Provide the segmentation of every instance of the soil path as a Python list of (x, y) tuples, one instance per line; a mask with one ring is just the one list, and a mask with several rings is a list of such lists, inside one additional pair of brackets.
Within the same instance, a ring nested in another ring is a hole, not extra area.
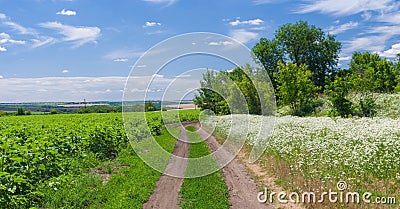
[[(148, 200), (143, 206), (144, 209), (179, 209), (179, 192), (183, 182), (183, 178), (173, 177), (169, 175), (163, 174), (160, 178), (156, 184), (155, 190)], [(177, 176), (184, 176), (186, 169), (187, 165), (187, 161), (177, 157), (176, 156), (187, 158), (189, 151), (189, 145), (187, 135), (184, 127), (181, 127), (179, 135), (179, 140), (176, 142), (173, 154), (168, 165), (167, 164), (166, 173), (173, 174)]]
[[(269, 209), (273, 208), (272, 206), (267, 204), (258, 202), (257, 197), (258, 192), (256, 183), (249, 175), (245, 166), (239, 162), (236, 158), (228, 164), (222, 169), (224, 177), (225, 182), (228, 188), (230, 195), (229, 200), (232, 204), (231, 209)], [(214, 137), (204, 130), (200, 128), (198, 124), (196, 124), (197, 131), (202, 137), (206, 142), (210, 148), (211, 152), (213, 152), (220, 148), (221, 146)], [(224, 157), (229, 154), (224, 155), (213, 155), (216, 157), (216, 161), (220, 163), (219, 156)]]
[[(250, 176), (246, 168), (238, 159), (234, 159), (222, 169), (224, 180), (228, 188), (230, 196), (229, 199), (231, 203), (231, 209), (271, 209), (273, 207), (264, 203), (259, 203), (257, 199), (258, 192), (256, 183)], [(150, 198), (143, 206), (144, 209), (149, 209), (153, 208), (162, 209), (179, 209), (179, 192), (183, 182), (183, 178), (173, 177), (169, 175), (163, 174), (157, 183), (154, 191)], [(167, 173), (171, 174), (175, 174), (180, 176), (184, 176), (188, 162), (181, 159), (183, 158), (177, 158), (176, 156), (187, 158), (189, 151), (189, 146), (188, 139), (186, 134), (185, 127), (189, 125), (196, 127), (198, 133), (203, 138), (210, 148), (211, 152), (218, 150), (221, 146), (212, 135), (200, 128), (198, 123), (188, 123), (181, 127), (179, 139), (176, 143), (174, 151), (166, 170)], [(225, 158), (229, 157), (229, 153), (220, 150), (215, 156), (217, 163), (224, 162)]]

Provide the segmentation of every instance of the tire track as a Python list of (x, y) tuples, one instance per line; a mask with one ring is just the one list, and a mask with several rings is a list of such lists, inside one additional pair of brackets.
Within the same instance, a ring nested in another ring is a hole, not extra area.
[(189, 141), (187, 137), (185, 127), (181, 126), (179, 137), (175, 145), (174, 151), (164, 173), (160, 178), (156, 184), (155, 190), (148, 200), (143, 206), (144, 209), (179, 209), (179, 192), (183, 182), (183, 178), (174, 177), (166, 174), (165, 173), (171, 174), (175, 176), (184, 176), (186, 170), (187, 164), (187, 160), (183, 159), (188, 157), (189, 149)]

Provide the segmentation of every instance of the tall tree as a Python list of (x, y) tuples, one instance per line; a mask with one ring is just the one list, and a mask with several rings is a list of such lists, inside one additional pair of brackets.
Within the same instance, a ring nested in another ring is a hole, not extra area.
[(313, 100), (318, 96), (317, 91), (320, 89), (314, 85), (311, 79), (312, 73), (305, 64), (299, 65), (295, 63), (289, 63), (285, 64), (279, 61), (278, 66), (280, 72), (277, 77), (279, 98), (278, 102), (282, 105), (290, 105), (292, 112), (292, 114), (301, 116), (305, 115), (309, 113), (313, 110)]
[(386, 58), (381, 58), (378, 54), (374, 53), (366, 52), (365, 53), (355, 52), (352, 57), (350, 64), (350, 70), (355, 76), (354, 82), (357, 83), (355, 90), (363, 92), (367, 91), (372, 92), (383, 92), (388, 93), (393, 91), (396, 85), (396, 67), (390, 62)]
[[(327, 78), (333, 79), (335, 73), (338, 60), (338, 55), (341, 49), (341, 43), (335, 40), (335, 36), (329, 34), (325, 34), (322, 29), (303, 21), (299, 21), (294, 24), (286, 24), (281, 26), (276, 32), (275, 37), (271, 40), (264, 38), (260, 39), (260, 42), (256, 44), (252, 50), (255, 55), (269, 72), (270, 77), (274, 79), (279, 72), (278, 65), (279, 60), (284, 63), (290, 62), (299, 65), (306, 64), (313, 74), (312, 75), (312, 80), (316, 86), (320, 86), (322, 91), (327, 82)], [(273, 80), (274, 87), (276, 87), (276, 81)]]

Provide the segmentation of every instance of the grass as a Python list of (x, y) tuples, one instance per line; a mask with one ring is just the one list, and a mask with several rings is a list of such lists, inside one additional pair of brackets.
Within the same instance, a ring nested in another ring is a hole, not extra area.
[[(228, 201), (229, 193), (223, 179), (222, 173), (220, 170), (209, 175), (195, 178), (185, 178), (180, 192), (181, 200), (180, 206), (184, 209), (187, 208), (195, 208), (199, 209), (212, 208), (230, 208), (230, 202)], [(210, 154), (210, 151), (207, 145), (204, 141), (197, 143), (191, 143), (190, 145), (189, 158), (198, 158)], [(194, 161), (189, 161), (186, 173), (186, 176), (191, 175), (189, 171), (199, 168), (198, 164), (194, 163)], [(190, 141), (197, 141), (199, 136), (196, 132), (191, 132), (192, 134), (188, 136)], [(187, 133), (194, 130), (194, 127), (189, 126), (187, 129)], [(216, 165), (215, 159), (213, 164)]]
[[(77, 177), (71, 182), (65, 182), (55, 189), (45, 191), (45, 200), (43, 206), (45, 208), (123, 208), (141, 208), (151, 195), (161, 174), (152, 168), (146, 165), (133, 150), (129, 145), (118, 156), (113, 162), (105, 162), (100, 165), (96, 173), (90, 172)], [(156, 141), (165, 149), (169, 152), (173, 151), (176, 140), (164, 129), (161, 135), (155, 137)], [(104, 178), (105, 174), (111, 174), (104, 185)], [(180, 131), (178, 129), (173, 131)]]

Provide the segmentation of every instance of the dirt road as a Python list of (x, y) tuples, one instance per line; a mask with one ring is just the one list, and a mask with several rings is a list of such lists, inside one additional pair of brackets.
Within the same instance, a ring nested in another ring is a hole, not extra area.
[[(164, 174), (160, 178), (153, 193), (150, 198), (143, 206), (144, 209), (176, 209), (180, 208), (179, 205), (179, 192), (183, 182), (183, 178), (179, 178)], [(187, 166), (187, 162), (181, 160), (183, 159), (175, 157), (176, 156), (186, 158), (188, 157), (189, 149), (189, 145), (187, 135), (184, 127), (181, 127), (179, 135), (179, 140), (176, 142), (173, 154), (168, 165), (166, 169), (166, 173), (173, 173), (177, 176), (184, 176)]]
[[(260, 203), (257, 200), (257, 196), (258, 192), (256, 183), (249, 175), (245, 166), (236, 159), (234, 159), (222, 169), (224, 177), (224, 180), (228, 188), (230, 195), (229, 200), (232, 204), (230, 208), (233, 209), (269, 209), (273, 208), (272, 206)], [(152, 208), (168, 209), (179, 208), (179, 192), (182, 185), (183, 179), (163, 174), (157, 183), (155, 189), (148, 202), (144, 204), (143, 208), (147, 209)], [(186, 135), (185, 128), (181, 126), (181, 131), (179, 135), (179, 139), (175, 146), (174, 155), (187, 158), (189, 150), (189, 146), (188, 139)], [(187, 125), (192, 125), (196, 127), (198, 133), (206, 141), (212, 153), (215, 151), (221, 146), (214, 137), (199, 127), (198, 123), (185, 124)], [(181, 174), (185, 172), (187, 164), (187, 161), (178, 160), (174, 157), (172, 157), (167, 167), (168, 173), (175, 172)], [(217, 158), (226, 158), (230, 153), (219, 152), (221, 155), (214, 155), (217, 162), (225, 161)]]

